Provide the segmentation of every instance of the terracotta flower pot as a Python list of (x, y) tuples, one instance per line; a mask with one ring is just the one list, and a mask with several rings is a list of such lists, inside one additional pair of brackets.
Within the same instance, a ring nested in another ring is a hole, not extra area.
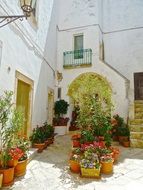
[(113, 161), (106, 162), (102, 162), (101, 160), (101, 173), (106, 174), (111, 174), (113, 171)]
[(24, 161), (18, 161), (18, 163), (15, 168), (14, 171), (14, 176), (18, 177), (17, 176), (19, 177), (20, 176), (24, 176), (26, 172), (27, 160), (22, 160)]
[(122, 144), (124, 147), (130, 147), (130, 141), (123, 141)]
[(3, 174), (2, 186), (9, 186), (13, 184), (14, 176), (14, 167), (12, 168), (0, 168), (0, 174)]
[(38, 148), (37, 152), (40, 153), (42, 152), (45, 146), (45, 143), (34, 143), (33, 146), (33, 148)]
[(75, 173), (80, 173), (80, 165), (77, 161), (73, 160), (69, 160), (69, 163), (71, 171)]
[(3, 175), (4, 174), (0, 174), (0, 189), (2, 187)]
[(8, 161), (8, 166), (10, 167), (14, 167), (18, 164), (18, 160), (12, 160), (14, 159)]

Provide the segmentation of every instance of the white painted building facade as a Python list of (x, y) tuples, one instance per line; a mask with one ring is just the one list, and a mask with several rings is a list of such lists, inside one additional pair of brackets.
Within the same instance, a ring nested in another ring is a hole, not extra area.
[[(36, 125), (40, 125), (48, 119), (49, 110), (48, 106), (49, 104), (48, 100), (48, 96), (54, 95), (55, 78), (56, 62), (56, 31), (57, 17), (55, 14), (57, 7), (56, 1), (50, 0), (43, 0), (41, 1), (37, 1), (36, 6), (36, 13), (26, 20), (25, 18), (22, 22), (18, 20), (1, 28), (0, 29), (0, 95), (6, 90), (10, 90), (14, 92), (14, 102), (16, 103), (18, 98), (18, 81), (24, 82), (23, 86), (24, 85), (29, 85), (30, 90), (27, 95), (29, 105), (28, 106), (27, 117), (29, 121), (28, 122), (29, 127), (26, 129), (29, 134), (32, 128), (31, 126), (35, 127)], [(0, 15), (21, 15), (23, 14), (18, 0), (0, 0)], [(21, 90), (19, 93), (23, 94)]]

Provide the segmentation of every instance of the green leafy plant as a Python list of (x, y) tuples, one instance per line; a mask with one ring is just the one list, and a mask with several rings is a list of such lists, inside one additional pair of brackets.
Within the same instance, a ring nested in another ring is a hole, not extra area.
[(89, 130), (93, 132), (94, 136), (98, 136), (96, 137), (103, 136), (104, 138), (104, 140), (107, 146), (110, 146), (111, 144), (111, 138), (110, 131), (112, 128), (110, 118), (111, 118), (109, 109), (108, 105), (107, 108), (105, 102), (102, 102), (96, 95), (94, 96), (92, 95), (87, 98), (85, 97), (83, 101), (83, 104), (81, 105), (79, 113), (77, 118), (77, 122), (79, 127), (84, 130)]
[(67, 114), (67, 112), (69, 104), (64, 100), (59, 100), (55, 102), (54, 110), (55, 112), (55, 118), (53, 120), (53, 125), (63, 126), (67, 125), (67, 123), (69, 120), (69, 118), (65, 117), (64, 119), (63, 115), (66, 114)]
[(1, 144), (1, 148), (0, 153), (1, 151), (0, 157), (3, 169), (7, 167), (8, 160), (12, 159), (11, 158), (9, 153), (14, 147), (14, 150), (17, 146), (18, 133), (19, 133), (23, 125), (24, 117), (23, 119), (23, 114), (19, 111), (15, 109), (12, 108), (12, 97), (13, 93), (10, 91), (11, 92), (6, 91), (3, 96), (0, 97), (0, 130)]
[(95, 138), (93, 134), (92, 131), (88, 130), (83, 130), (81, 133), (81, 137), (80, 142), (83, 143), (92, 142), (96, 139)]
[(63, 116), (63, 114), (66, 114), (68, 109), (69, 104), (64, 100), (59, 100), (55, 102), (54, 111), (55, 109), (55, 115), (59, 116), (57, 117)]
[(46, 139), (47, 139), (54, 136), (54, 129), (52, 125), (50, 125), (46, 122), (45, 122), (42, 127), (43, 127), (44, 131), (45, 140)]
[(123, 126), (118, 127), (117, 132), (118, 136), (125, 136), (129, 137), (130, 136), (130, 132), (129, 128), (125, 125), (121, 125)]
[(33, 132), (31, 136), (30, 137), (31, 142), (34, 143), (39, 143), (37, 144), (41, 143), (44, 143), (45, 139), (45, 131), (43, 127), (41, 127), (37, 126), (37, 127), (33, 129)]

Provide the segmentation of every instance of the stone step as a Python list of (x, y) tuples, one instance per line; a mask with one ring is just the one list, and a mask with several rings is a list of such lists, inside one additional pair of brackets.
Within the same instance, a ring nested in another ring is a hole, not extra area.
[(143, 112), (143, 107), (135, 107), (134, 110), (136, 112)]
[(143, 104), (143, 100), (135, 100), (134, 103), (137, 104)]
[(130, 125), (129, 127), (131, 132), (143, 132), (143, 125)]
[(143, 132), (130, 132), (130, 139), (136, 139), (143, 140)]
[(130, 140), (130, 146), (134, 148), (143, 148), (143, 140), (131, 139)]
[(130, 125), (142, 125), (143, 123), (143, 119), (133, 119), (135, 120), (130, 120)]
[(143, 119), (143, 112), (135, 112), (135, 119)]

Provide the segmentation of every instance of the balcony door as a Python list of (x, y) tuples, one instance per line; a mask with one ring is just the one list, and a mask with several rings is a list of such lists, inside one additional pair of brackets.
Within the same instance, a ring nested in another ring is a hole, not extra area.
[(141, 73), (134, 73), (134, 86), (135, 100), (143, 100), (143, 72)]
[(82, 59), (83, 57), (83, 35), (78, 35), (74, 36), (74, 59)]

